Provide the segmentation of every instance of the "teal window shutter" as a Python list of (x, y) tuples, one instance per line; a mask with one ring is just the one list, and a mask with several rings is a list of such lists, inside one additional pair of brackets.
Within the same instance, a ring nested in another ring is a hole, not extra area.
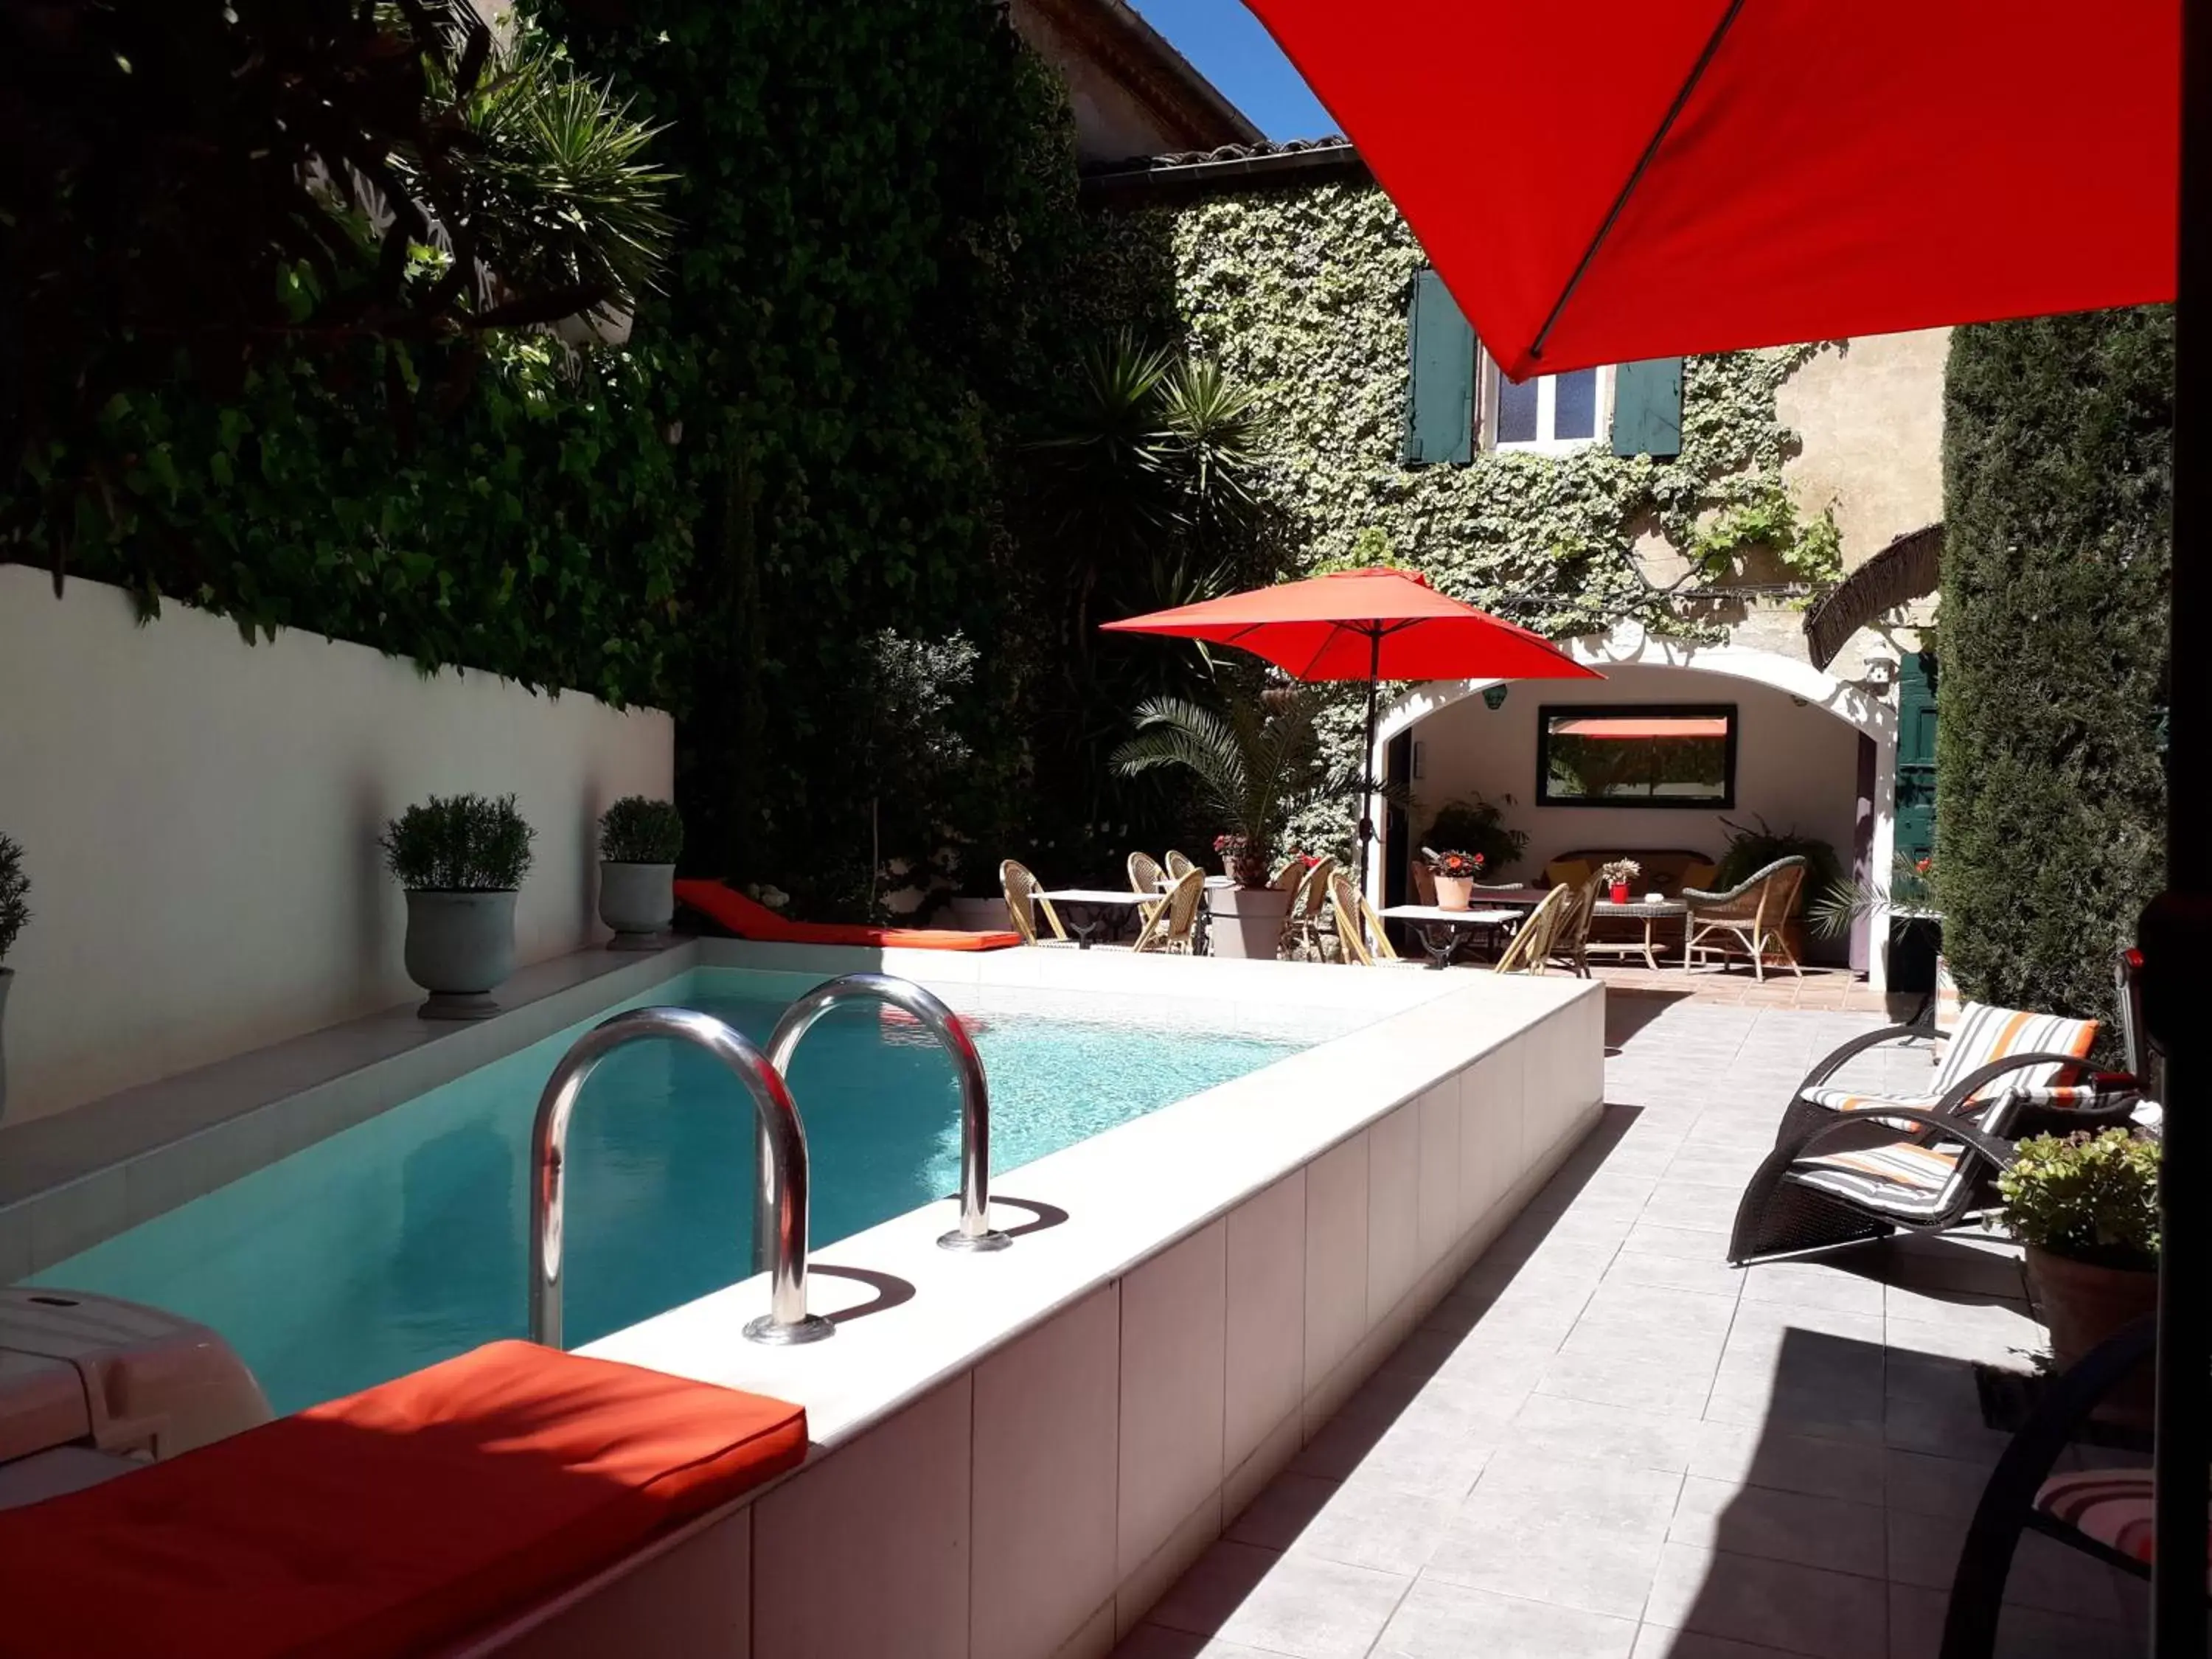
[(1407, 321), (1409, 379), (1401, 461), (1410, 465), (1470, 462), (1473, 452), (1475, 361), (1474, 332), (1436, 271), (1425, 268), (1416, 274), (1408, 305)]
[(1681, 445), (1682, 358), (1670, 357), (1618, 365), (1614, 374), (1613, 452), (1619, 456), (1650, 455), (1656, 459), (1671, 459), (1680, 454)]

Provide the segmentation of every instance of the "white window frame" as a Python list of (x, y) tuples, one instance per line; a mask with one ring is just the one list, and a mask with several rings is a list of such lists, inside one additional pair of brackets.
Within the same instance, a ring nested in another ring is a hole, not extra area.
[(1563, 455), (1610, 441), (1615, 371), (1611, 364), (1597, 367), (1595, 398), (1595, 429), (1591, 436), (1563, 439), (1549, 436), (1555, 416), (1555, 386), (1551, 376), (1538, 377), (1537, 439), (1503, 443), (1496, 440), (1501, 377), (1497, 363), (1486, 351), (1481, 353), (1479, 407), (1478, 447), (1505, 453)]

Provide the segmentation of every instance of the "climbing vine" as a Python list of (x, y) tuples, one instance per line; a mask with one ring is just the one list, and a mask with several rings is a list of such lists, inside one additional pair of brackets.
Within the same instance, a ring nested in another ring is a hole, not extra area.
[[(1784, 489), (1782, 469), (1796, 438), (1777, 415), (1777, 389), (1821, 346), (1800, 346), (1691, 359), (1685, 365), (1681, 453), (1673, 460), (1617, 457), (1603, 443), (1560, 455), (1480, 450), (1468, 465), (1402, 466), (1398, 459), (1407, 386), (1405, 310), (1409, 286), (1426, 257), (1388, 198), (1372, 186), (1334, 182), (1234, 193), (1098, 215), (1092, 303), (1102, 314), (1146, 314), (1250, 387), (1269, 443), (1255, 470), (1255, 490), (1285, 516), (1292, 575), (1367, 560), (1380, 545), (1446, 592), (1556, 638), (1607, 631), (1624, 621), (1694, 641), (1720, 637), (1731, 584), (1823, 586), (1840, 575), (1840, 550), (1832, 514), (1803, 514)], [(1354, 688), (1333, 699), (1323, 722), (1347, 757), (1356, 744), (1361, 701)], [(1348, 814), (1300, 825), (1311, 844), (1343, 847)]]

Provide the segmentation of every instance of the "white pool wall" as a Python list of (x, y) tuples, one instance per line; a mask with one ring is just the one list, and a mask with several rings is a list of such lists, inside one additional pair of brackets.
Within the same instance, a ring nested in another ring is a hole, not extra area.
[[(911, 1299), (848, 1320), (828, 1342), (781, 1351), (744, 1342), (738, 1328), (767, 1304), (763, 1279), (735, 1285), (593, 1344), (586, 1352), (794, 1401), (807, 1407), (814, 1449), (802, 1468), (465, 1650), (529, 1655), (730, 1656), (730, 1659), (1079, 1659), (1103, 1656), (1460, 1278), (1597, 1120), (1603, 1089), (1603, 988), (1584, 981), (1025, 951), (882, 964), (933, 981), (1044, 984), (1160, 994), (1179, 1024), (1193, 1007), (1359, 1007), (1379, 1016), (1358, 1030), (1016, 1170), (996, 1195), (1066, 1213), (998, 1255), (956, 1255), (935, 1248), (951, 1206), (915, 1211), (823, 1250), (811, 1283), (815, 1308), (836, 1315), (877, 1294), (832, 1269), (854, 1268), (911, 1286)], [(763, 947), (717, 946), (762, 968), (785, 965)], [(1018, 1226), (1038, 1212), (1009, 1201), (994, 1218)]]

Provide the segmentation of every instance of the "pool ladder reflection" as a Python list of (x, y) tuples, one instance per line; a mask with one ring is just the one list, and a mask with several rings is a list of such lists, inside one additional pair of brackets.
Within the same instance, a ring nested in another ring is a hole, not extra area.
[(566, 1146), (574, 1106), (592, 1073), (608, 1053), (637, 1041), (659, 1037), (688, 1042), (714, 1055), (738, 1079), (754, 1107), (759, 1151), (756, 1203), (755, 1264), (770, 1273), (770, 1310), (744, 1327), (749, 1340), (790, 1346), (819, 1340), (835, 1333), (830, 1320), (806, 1310), (806, 1288), (810, 1170), (805, 1131), (784, 1074), (799, 1042), (818, 1019), (836, 1007), (868, 1000), (902, 1009), (931, 1031), (953, 1059), (962, 1095), (962, 1178), (960, 1224), (938, 1242), (947, 1249), (995, 1251), (1011, 1241), (988, 1226), (988, 1093), (981, 1059), (956, 1016), (942, 1001), (917, 984), (881, 974), (854, 974), (825, 982), (797, 1000), (779, 1022), (765, 1054), (729, 1024), (710, 1014), (678, 1007), (648, 1007), (615, 1014), (579, 1039), (557, 1064), (540, 1097), (532, 1133), (529, 1327), (532, 1340), (555, 1348), (562, 1346)]

